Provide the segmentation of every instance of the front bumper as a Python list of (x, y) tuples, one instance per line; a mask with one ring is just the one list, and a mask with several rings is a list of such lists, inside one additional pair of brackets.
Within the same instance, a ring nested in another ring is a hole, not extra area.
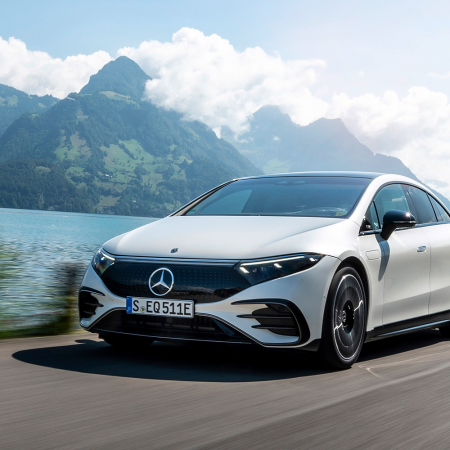
[[(335, 257), (325, 256), (320, 262), (310, 269), (291, 275), (252, 286), (227, 299), (210, 303), (196, 303), (194, 327), (189, 334), (177, 333), (174, 326), (169, 326), (176, 331), (156, 334), (149, 331), (142, 332), (143, 328), (135, 325), (122, 328), (127, 316), (125, 312), (126, 299), (115, 295), (109, 291), (90, 265), (87, 270), (82, 283), (82, 290), (88, 291), (92, 299), (94, 313), (91, 317), (81, 319), (80, 324), (86, 330), (102, 334), (121, 333), (144, 335), (163, 339), (204, 340), (239, 343), (253, 342), (266, 347), (304, 347), (321, 337), (323, 313), (331, 279), (340, 261)], [(260, 322), (250, 316), (263, 308), (267, 308), (268, 304), (284, 305), (293, 315), (300, 331), (298, 336), (283, 335), (261, 327)], [(217, 332), (214, 339), (205, 332), (203, 335), (197, 331), (207, 330), (214, 326), (218, 331), (222, 328), (224, 338), (219, 338)], [(236, 331), (228, 333), (226, 329)]]

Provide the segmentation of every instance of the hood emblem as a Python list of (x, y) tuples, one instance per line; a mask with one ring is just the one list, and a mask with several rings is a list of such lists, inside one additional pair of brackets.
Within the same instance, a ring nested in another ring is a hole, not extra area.
[(160, 268), (152, 273), (149, 279), (149, 287), (152, 293), (157, 296), (164, 296), (172, 290), (174, 282), (174, 278), (173, 274), (169, 269), (165, 268)]
[(178, 252), (178, 248), (173, 248), (171, 251), (171, 253), (175, 253)]

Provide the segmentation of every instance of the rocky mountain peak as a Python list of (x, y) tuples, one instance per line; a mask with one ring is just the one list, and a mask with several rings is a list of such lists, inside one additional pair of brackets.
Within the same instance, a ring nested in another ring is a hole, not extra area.
[(125, 56), (121, 56), (105, 65), (97, 74), (91, 76), (88, 84), (81, 89), (80, 94), (93, 94), (106, 91), (111, 91), (121, 95), (128, 96), (139, 99), (142, 97), (145, 87), (145, 83), (151, 79), (140, 67), (136, 62)]

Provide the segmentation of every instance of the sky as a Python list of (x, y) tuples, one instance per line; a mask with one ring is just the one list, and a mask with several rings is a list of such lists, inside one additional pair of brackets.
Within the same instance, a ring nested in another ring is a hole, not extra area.
[(399, 157), (419, 176), (450, 197), (450, 176), (445, 167), (450, 161), (450, 52), (450, 2), (408, 0), (365, 2), (349, 0), (333, 1), (248, 0), (182, 1), (92, 0), (36, 1), (3, 2), (0, 23), (0, 82), (34, 94), (50, 94), (61, 97), (78, 90), (108, 61), (122, 55), (132, 57), (153, 79), (145, 89), (148, 99), (162, 106), (175, 109), (191, 118), (203, 120), (220, 135), (220, 127), (227, 124), (237, 133), (245, 129), (247, 116), (265, 104), (277, 104), (299, 124), (306, 125), (320, 117), (341, 118), (352, 133), (373, 151)]

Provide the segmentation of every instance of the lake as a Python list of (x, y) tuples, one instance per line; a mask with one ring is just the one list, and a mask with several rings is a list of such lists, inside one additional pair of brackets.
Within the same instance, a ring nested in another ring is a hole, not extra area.
[(115, 236), (152, 222), (159, 219), (138, 217), (31, 210), (7, 209), (0, 208), (0, 326), (4, 328), (10, 326), (22, 326), (37, 322), (50, 313), (58, 283), (58, 276), (68, 265), (74, 265), (84, 272), (95, 252), (104, 242)]

